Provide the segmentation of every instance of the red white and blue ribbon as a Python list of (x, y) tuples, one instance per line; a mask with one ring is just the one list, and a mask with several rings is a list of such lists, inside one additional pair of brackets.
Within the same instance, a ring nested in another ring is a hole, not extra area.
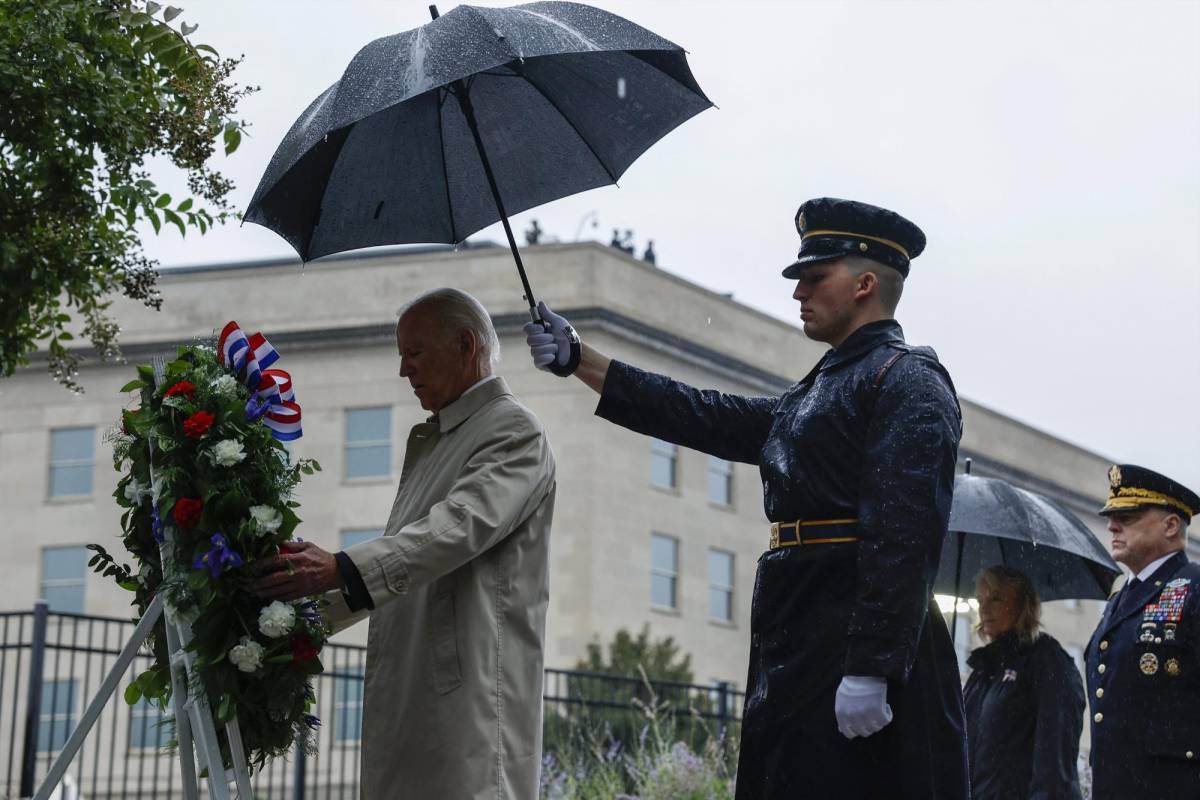
[(279, 359), (279, 354), (260, 332), (247, 337), (234, 320), (223, 328), (219, 338), (217, 352), (221, 364), (232, 370), (237, 379), (250, 390), (251, 394), (269, 405), (262, 423), (270, 428), (274, 437), (282, 441), (294, 440), (302, 436), (301, 409), (295, 398), (290, 375), (285, 371), (269, 367)]

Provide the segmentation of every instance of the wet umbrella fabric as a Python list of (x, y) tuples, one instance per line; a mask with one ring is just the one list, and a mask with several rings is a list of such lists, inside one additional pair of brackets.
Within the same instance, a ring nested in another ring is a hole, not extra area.
[(997, 479), (960, 475), (956, 477), (948, 534), (943, 550), (934, 592), (962, 596), (962, 582), (971, 582), (979, 572), (994, 565), (1005, 564), (1027, 574), (1042, 600), (1076, 598), (1107, 599), (1113, 582), (1120, 572), (1115, 562), (1087, 526), (1073, 514), (1055, 501)]
[(274, 154), (244, 217), (278, 232), (306, 261), (332, 253), (375, 245), (419, 242), (457, 243), (501, 218), (470, 124), (472, 112), (507, 213), (516, 213), (564, 196), (615, 182), (640, 154), (681, 123), (712, 105), (694, 80), (682, 48), (616, 15), (577, 3), (543, 2), (508, 8), (456, 7), (423, 27), (373, 41), (355, 56), (340, 81), (320, 95), (296, 122)]

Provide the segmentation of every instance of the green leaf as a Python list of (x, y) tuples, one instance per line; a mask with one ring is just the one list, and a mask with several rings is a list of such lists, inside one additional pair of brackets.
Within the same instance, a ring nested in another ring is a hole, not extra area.
[(193, 198), (189, 197), (184, 200), (177, 206), (176, 211), (181, 212), (185, 212), (191, 209), (193, 205)]
[(118, 584), (121, 588), (131, 592), (139, 591), (140, 585), (137, 581), (119, 581)]
[(146, 13), (153, 15), (157, 13), (162, 7), (159, 3), (155, 2), (152, 0), (147, 0), (146, 9)]
[(241, 141), (241, 133), (239, 129), (235, 127), (226, 129), (224, 135), (224, 140), (225, 154), (229, 155), (236, 151)]
[(144, 381), (140, 378), (138, 378), (126, 384), (119, 389), (119, 393), (124, 393), (139, 389), (146, 385)]
[(182, 219), (175, 212), (168, 208), (163, 208), (163, 215), (167, 221), (177, 226), (182, 236), (186, 236), (186, 228)]
[(167, 6), (163, 14), (163, 18), (166, 22), (170, 22), (182, 13), (184, 9), (172, 6)]
[(136, 680), (124, 689), (124, 699), (127, 705), (134, 706), (142, 697), (142, 692)]
[(157, 235), (160, 231), (161, 227), (161, 222), (157, 214), (152, 209), (146, 208), (146, 215)]
[(164, 208), (171, 203), (171, 195), (164, 193), (159, 195), (154, 204), (156, 208)]
[(186, 23), (181, 23), (180, 29), (181, 33), (185, 36), (189, 36), (197, 30), (199, 26), (198, 24), (189, 25), (185, 22)]

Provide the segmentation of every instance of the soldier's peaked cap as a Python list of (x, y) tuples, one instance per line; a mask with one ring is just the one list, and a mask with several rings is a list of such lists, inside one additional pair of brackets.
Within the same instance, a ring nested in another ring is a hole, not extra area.
[(796, 261), (783, 270), (783, 277), (794, 280), (807, 266), (852, 255), (868, 258), (895, 269), (907, 278), (910, 261), (925, 249), (926, 237), (916, 225), (895, 212), (861, 202), (832, 198), (817, 198), (804, 202), (796, 213), (796, 226), (801, 238), (801, 246)]
[(1152, 507), (1164, 508), (1182, 515), (1188, 520), (1200, 511), (1200, 496), (1177, 482), (1161, 474), (1139, 466), (1126, 464), (1112, 466), (1109, 471), (1109, 497), (1099, 513), (1103, 515)]

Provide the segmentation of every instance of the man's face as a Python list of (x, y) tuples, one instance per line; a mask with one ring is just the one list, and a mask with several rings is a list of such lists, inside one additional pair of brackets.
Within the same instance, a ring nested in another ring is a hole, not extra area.
[(792, 298), (800, 302), (800, 314), (804, 332), (810, 339), (828, 343), (836, 347), (849, 333), (856, 312), (855, 297), (858, 278), (840, 259), (832, 262), (820, 262), (807, 267), (802, 271)]
[(399, 321), (396, 331), (397, 345), (401, 362), (399, 376), (407, 378), (423, 409), (436, 413), (455, 400), (470, 386), (468, 366), (475, 353), (465, 353), (461, 336), (447, 333), (438, 322), (428, 308), (418, 306), (410, 311)]
[(1176, 537), (1167, 537), (1171, 526), (1169, 521), (1174, 515), (1162, 509), (1148, 508), (1139, 510), (1112, 513), (1107, 516), (1107, 526), (1112, 538), (1113, 560), (1123, 563), (1136, 573), (1151, 562), (1173, 550)]

